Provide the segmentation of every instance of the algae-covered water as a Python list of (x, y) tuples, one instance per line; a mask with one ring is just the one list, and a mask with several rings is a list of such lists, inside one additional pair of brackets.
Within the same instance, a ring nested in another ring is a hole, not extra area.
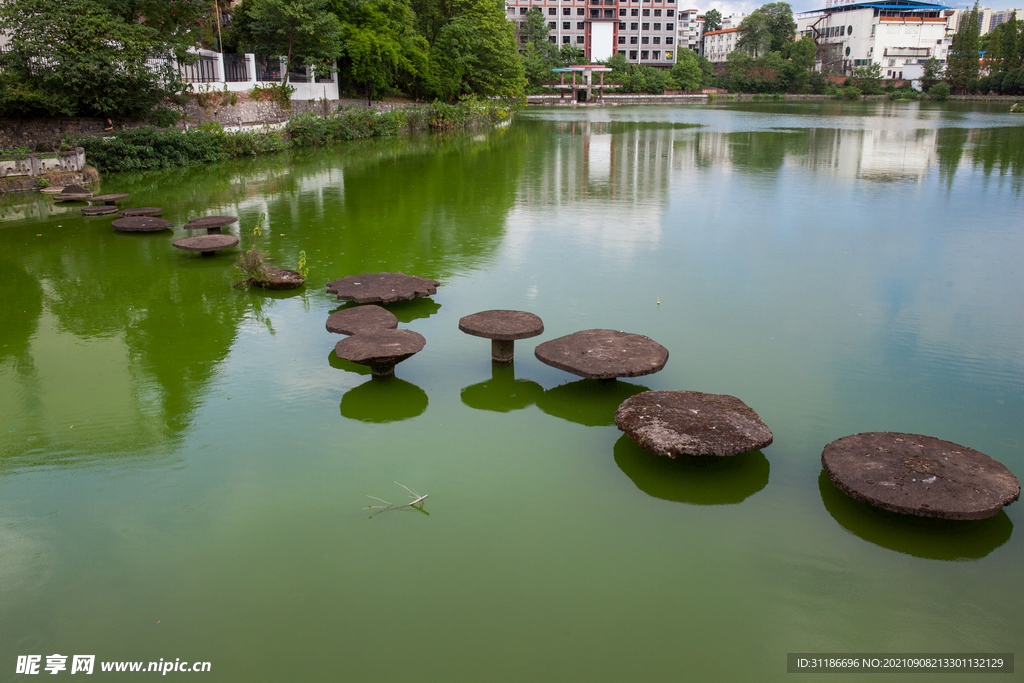
[[(106, 176), (96, 192), (131, 192), (126, 206), (162, 206), (175, 231), (127, 235), (40, 196), (0, 198), (0, 680), (35, 680), (15, 672), (19, 656), (61, 654), (95, 656), (98, 679), (149, 679), (153, 674), (103, 673), (102, 661), (211, 662), (208, 674), (167, 673), (211, 681), (777, 681), (786, 679), (787, 653), (1010, 653), (1024, 634), (1022, 503), (978, 524), (925, 523), (880, 513), (844, 497), (820, 474), (823, 445), (849, 433), (883, 430), (928, 434), (979, 449), (1024, 476), (1024, 126), (996, 105), (829, 102), (526, 110), (509, 127), (477, 134), (373, 141), (160, 173)], [(671, 463), (642, 452), (612, 424), (618, 403), (644, 389), (686, 389), (737, 395), (775, 432), (772, 446), (722, 463)], [(440, 280), (436, 296), (392, 306), (402, 325), (425, 335), (427, 346), (385, 383), (334, 356), (325, 318), (340, 306), (323, 288), (334, 277), (378, 271), (406, 272)], [(535, 344), (588, 327), (649, 335), (671, 351), (662, 373), (613, 383), (582, 381), (534, 359)], [(248, 247), (260, 214), (267, 216), (258, 249), (286, 268), (307, 255), (310, 277), (304, 290), (272, 294), (235, 288), (234, 250), (208, 259), (170, 247), (187, 219), (208, 213), (239, 215), (231, 231)], [(459, 332), (459, 317), (491, 308), (528, 309), (546, 322), (543, 336), (517, 342), (514, 369), (492, 369), (488, 341)], [(395, 481), (428, 496), (423, 510), (374, 511), (368, 494), (400, 504), (410, 499)], [(975, 674), (949, 674), (928, 680), (973, 681)]]

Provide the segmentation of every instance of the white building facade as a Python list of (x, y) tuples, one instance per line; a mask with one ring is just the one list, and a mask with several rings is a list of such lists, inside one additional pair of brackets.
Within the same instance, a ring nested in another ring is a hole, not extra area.
[(701, 12), (695, 8), (685, 10), (679, 10), (677, 19), (678, 33), (677, 43), (680, 49), (687, 49), (703, 55), (703, 37), (704, 18)]
[(823, 9), (796, 15), (797, 37), (810, 36), (818, 46), (816, 68), (823, 71), (851, 75), (856, 67), (880, 64), (883, 78), (913, 80), (921, 78), (925, 61), (933, 56), (944, 64), (952, 39), (946, 35), (947, 6), (913, 0), (879, 0), (875, 2), (844, 2), (840, 0)]
[(582, 50), (588, 63), (605, 60), (617, 53), (624, 55), (629, 62), (659, 67), (670, 67), (676, 62), (678, 11), (676, 0), (506, 0), (507, 18), (517, 23), (517, 32), (521, 47), (525, 41), (519, 28), (527, 12), (533, 6), (540, 8), (548, 22), (550, 41), (558, 45), (572, 45)]
[(720, 30), (708, 32), (703, 35), (703, 54), (711, 63), (724, 63), (727, 59), (728, 53), (736, 49), (736, 43), (738, 36), (738, 28), (724, 28)]

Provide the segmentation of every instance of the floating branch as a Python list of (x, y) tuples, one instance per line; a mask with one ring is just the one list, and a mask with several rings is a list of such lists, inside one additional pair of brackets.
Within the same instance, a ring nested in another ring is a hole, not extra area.
[(395, 483), (405, 489), (413, 500), (410, 502), (397, 506), (393, 503), (377, 497), (368, 495), (367, 497), (385, 504), (386, 505), (368, 505), (366, 509), (377, 509), (381, 511), (390, 510), (398, 510), (406, 508), (413, 508), (421, 512), (425, 512), (422, 507), (422, 503), (429, 496), (426, 494), (420, 494), (413, 489), (401, 484), (396, 481)]

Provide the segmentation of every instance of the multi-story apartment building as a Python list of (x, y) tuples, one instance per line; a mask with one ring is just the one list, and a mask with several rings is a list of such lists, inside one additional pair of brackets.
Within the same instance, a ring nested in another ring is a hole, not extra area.
[(881, 65), (883, 77), (912, 80), (923, 76), (923, 63), (932, 56), (944, 63), (951, 41), (946, 32), (946, 6), (916, 0), (873, 0), (843, 4), (843, 0), (834, 1), (824, 9), (796, 15), (797, 37), (807, 35), (813, 38), (818, 46), (816, 65), (819, 70), (851, 75), (854, 68), (876, 64)]
[(669, 68), (676, 62), (677, 16), (676, 0), (506, 0), (507, 16), (511, 21), (522, 22), (531, 6), (538, 6), (548, 19), (550, 41), (559, 45), (574, 45), (583, 50), (587, 62), (603, 61), (618, 53), (624, 55), (629, 62)]
[(708, 32), (703, 34), (703, 53), (706, 58), (713, 63), (722, 63), (726, 61), (728, 53), (736, 49), (736, 44), (738, 36), (738, 28), (724, 28), (720, 30)]
[(678, 35), (677, 42), (680, 49), (686, 48), (699, 54), (703, 54), (703, 40), (702, 42), (704, 20), (702, 13), (695, 9), (679, 10), (677, 17)]

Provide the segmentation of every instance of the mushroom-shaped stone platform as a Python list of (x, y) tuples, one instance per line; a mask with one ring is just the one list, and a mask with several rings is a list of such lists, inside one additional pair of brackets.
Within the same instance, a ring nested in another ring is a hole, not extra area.
[(335, 352), (338, 357), (355, 363), (370, 366), (373, 377), (388, 377), (394, 375), (394, 366), (422, 350), (425, 345), (425, 340), (423, 336), (413, 331), (405, 329), (385, 329), (354, 335), (337, 342)]
[(399, 273), (377, 273), (343, 277), (327, 283), (327, 291), (336, 295), (339, 300), (350, 300), (356, 303), (381, 303), (386, 304), (435, 294), (439, 282), (431, 279)]
[(204, 256), (211, 256), (217, 251), (234, 247), (238, 245), (239, 241), (237, 237), (231, 235), (211, 234), (205, 235), (198, 235), (180, 239), (173, 242), (173, 246), (180, 249), (199, 252)]
[(329, 332), (348, 335), (362, 334), (380, 330), (395, 329), (399, 323), (396, 316), (382, 307), (374, 305), (362, 305), (342, 309), (331, 314), (326, 323), (326, 328)]
[(491, 350), (493, 361), (499, 363), (511, 363), (514, 358), (514, 340), (535, 337), (544, 331), (543, 323), (540, 317), (529, 312), (510, 310), (490, 310), (462, 317), (459, 322), (459, 329), (468, 334), (492, 340)]
[(83, 216), (92, 216), (105, 215), (115, 213), (118, 211), (117, 207), (113, 205), (99, 205), (97, 206), (90, 206), (82, 207), (81, 212)]
[(646, 336), (607, 329), (593, 329), (578, 332), (539, 344), (535, 350), (535, 356), (543, 363), (589, 379), (613, 379), (617, 377), (635, 377), (659, 372), (666, 364), (669, 354), (667, 349)]
[(153, 217), (162, 215), (163, 209), (158, 207), (140, 207), (121, 210), (117, 213), (121, 217)]
[(116, 230), (124, 232), (152, 232), (164, 230), (172, 227), (173, 223), (164, 219), (153, 217), (130, 217), (126, 218), (120, 218), (113, 221), (112, 225)]
[(998, 461), (973, 449), (929, 436), (902, 433), (870, 432), (843, 437), (827, 445), (822, 452), (821, 460), (826, 475), (841, 490), (852, 498), (892, 512), (927, 517), (955, 520), (974, 520), (995, 516), (1003, 507), (1020, 498), (1020, 484), (1016, 477)]
[(115, 205), (117, 201), (125, 200), (131, 195), (124, 193), (119, 193), (113, 194), (98, 195), (89, 197), (87, 201), (91, 204), (98, 204)]
[(679, 456), (709, 456), (728, 457), (764, 448), (773, 442), (773, 434), (755, 412), (739, 399), (732, 396), (689, 391), (648, 391), (633, 396), (623, 402), (615, 413), (615, 425), (646, 450), (673, 459)]
[(92, 192), (80, 185), (73, 184), (64, 187), (59, 193), (52, 195), (53, 201), (76, 201), (85, 200), (92, 197)]
[(221, 228), (238, 221), (238, 216), (205, 216), (189, 220), (183, 228), (187, 230), (206, 230), (208, 234), (221, 234)]

